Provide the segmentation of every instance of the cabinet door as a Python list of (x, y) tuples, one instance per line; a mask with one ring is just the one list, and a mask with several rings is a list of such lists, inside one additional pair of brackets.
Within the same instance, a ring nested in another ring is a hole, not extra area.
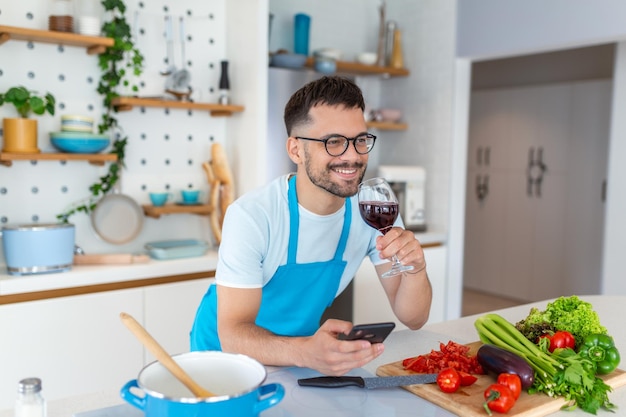
[[(365, 259), (357, 272), (354, 283), (353, 322), (357, 324), (374, 322), (391, 321), (396, 323), (395, 331), (408, 328), (398, 321), (390, 305), (374, 268), (369, 259)], [(428, 267), (428, 273), (433, 292), (432, 304), (428, 323), (443, 321), (445, 314), (445, 292), (447, 275), (446, 268), (447, 246), (424, 248), (424, 254)]]
[[(195, 316), (198, 307), (209, 286), (215, 280), (212, 278), (189, 281), (179, 283), (154, 286), (144, 289), (145, 302), (145, 324), (146, 328), (168, 353), (172, 354), (188, 352), (190, 350), (189, 335)], [(146, 363), (154, 361), (154, 357), (146, 351)]]
[(468, 169), (493, 168), (505, 168), (507, 164), (509, 142), (508, 137), (509, 124), (508, 113), (508, 92), (499, 90), (472, 91), (470, 107), (470, 122), (468, 138)]
[(143, 350), (141, 345), (124, 326), (119, 319), (119, 314), (123, 311), (133, 315), (139, 322), (143, 319), (141, 289), (68, 297), (0, 306), (0, 332), (2, 339), (0, 346), (0, 394), (0, 409), (13, 407), (18, 380), (36, 375), (42, 379), (45, 398), (51, 400), (100, 391), (118, 389), (129, 380), (136, 378), (143, 365)]

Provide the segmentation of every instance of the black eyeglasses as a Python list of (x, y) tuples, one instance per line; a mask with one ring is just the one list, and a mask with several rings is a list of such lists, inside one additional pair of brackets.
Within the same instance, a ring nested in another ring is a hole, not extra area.
[(296, 136), (295, 138), (305, 140), (323, 142), (326, 150), (329, 155), (335, 157), (343, 155), (348, 148), (350, 140), (352, 141), (355, 149), (358, 154), (367, 154), (373, 149), (375, 142), (376, 136), (368, 133), (367, 134), (363, 134), (353, 138), (348, 138), (342, 135), (335, 134), (323, 139), (316, 139)]

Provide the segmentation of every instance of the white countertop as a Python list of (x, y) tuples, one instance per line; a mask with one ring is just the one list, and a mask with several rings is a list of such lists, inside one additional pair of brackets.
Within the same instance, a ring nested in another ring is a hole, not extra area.
[[(88, 266), (82, 265), (74, 266), (70, 271), (57, 273), (17, 276), (6, 274), (6, 266), (0, 264), (0, 296), (58, 289), (136, 280), (209, 271), (214, 271), (217, 264), (217, 250), (213, 249), (201, 257), (186, 258), (170, 260), (150, 260), (146, 263), (142, 263), (126, 265), (98, 265)], [(446, 232), (434, 231), (415, 234), (422, 244), (445, 243), (447, 238)]]
[[(477, 315), (429, 325), (418, 331), (403, 330), (392, 333), (385, 343), (385, 353), (360, 371), (373, 374), (378, 366), (427, 352), (434, 348), (438, 350), (439, 342), (446, 343), (449, 339), (461, 343), (472, 342), (478, 339), (473, 323)], [(621, 322), (624, 308), (626, 304), (626, 296), (579, 296), (585, 300), (591, 302), (598, 313), (602, 322), (614, 338), (619, 351), (626, 352), (626, 329)], [(48, 417), (70, 417), (75, 413), (122, 404), (118, 389), (109, 392), (100, 392), (63, 400), (51, 401), (48, 407)], [(548, 301), (543, 301), (495, 311), (513, 323), (527, 316), (531, 305), (543, 309)], [(393, 389), (394, 401), (402, 402), (406, 415), (423, 406), (424, 401), (416, 396), (409, 400), (398, 393), (403, 389)], [(618, 406), (618, 410), (626, 410), (626, 388), (622, 387), (610, 393), (610, 400)], [(580, 410), (558, 412), (551, 415), (574, 417), (590, 415)], [(12, 417), (12, 410), (0, 411), (0, 417)], [(329, 396), (341, 396), (346, 393), (329, 391)], [(281, 368), (269, 368), (270, 372), (281, 371)], [(436, 415), (441, 416), (449, 414), (441, 410)], [(284, 386), (287, 391), (294, 387)], [(274, 409), (280, 409), (280, 403)]]
[(210, 250), (206, 255), (199, 257), (185, 258), (169, 260), (158, 260), (150, 259), (148, 262), (124, 265), (74, 265), (70, 271), (57, 273), (16, 276), (5, 274), (0, 274), (0, 296), (6, 295), (84, 286), (144, 279), (166, 276), (177, 275), (207, 271), (214, 271), (217, 263), (217, 254), (216, 250)]

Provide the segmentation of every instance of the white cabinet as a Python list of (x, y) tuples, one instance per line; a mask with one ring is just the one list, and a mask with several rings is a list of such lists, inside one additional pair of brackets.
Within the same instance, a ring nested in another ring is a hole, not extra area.
[[(213, 279), (206, 279), (196, 280), (172, 284), (166, 284), (144, 288), (145, 296), (144, 302), (145, 320), (145, 327), (160, 344), (171, 354), (183, 353), (190, 351), (189, 335), (195, 316), (196, 311), (204, 295)], [(148, 364), (156, 359), (148, 352), (146, 358)]]
[(135, 378), (141, 366), (144, 354), (142, 346), (120, 322), (119, 313), (124, 311), (132, 315), (139, 321), (143, 320), (142, 307), (142, 289), (134, 289), (13, 304), (0, 306), (0, 409), (13, 407), (18, 380), (34, 376), (42, 378), (45, 398), (49, 400), (98, 391), (120, 388), (127, 380)]
[(611, 82), (601, 80), (551, 85), (497, 89), (472, 92), (470, 117), (464, 269), (464, 287), (525, 301), (533, 301), (575, 293), (582, 294), (599, 292), (599, 284), (604, 210), (602, 192), (606, 172)]
[(0, 409), (13, 407), (18, 380), (36, 375), (42, 379), (45, 398), (50, 400), (106, 390), (120, 389), (128, 380), (134, 379), (145, 364), (155, 360), (121, 322), (119, 316), (120, 312), (127, 312), (143, 325), (158, 342), (171, 354), (189, 351), (189, 334), (197, 308), (212, 279), (203, 279), (141, 288), (115, 291), (4, 305), (0, 306)]
[[(354, 282), (353, 321), (356, 324), (375, 322), (391, 321), (396, 323), (395, 331), (408, 328), (398, 321), (393, 312), (372, 263), (366, 258), (357, 272)], [(427, 265), (428, 275), (432, 286), (433, 298), (428, 323), (443, 321), (445, 317), (445, 291), (447, 246), (438, 246), (423, 249)]]

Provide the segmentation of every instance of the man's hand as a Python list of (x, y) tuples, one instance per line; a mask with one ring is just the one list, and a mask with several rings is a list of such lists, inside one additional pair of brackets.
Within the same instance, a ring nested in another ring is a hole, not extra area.
[(343, 341), (336, 339), (339, 333), (348, 333), (352, 327), (351, 322), (333, 319), (329, 319), (322, 325), (314, 335), (302, 339), (301, 349), (302, 355), (302, 365), (316, 370), (326, 375), (340, 376), (355, 368), (362, 367), (380, 355), (385, 350), (382, 343), (371, 344), (367, 340)]
[(425, 269), (426, 265), (422, 248), (419, 242), (415, 237), (414, 232), (397, 227), (394, 227), (384, 235), (377, 237), (377, 248), (380, 252), (381, 258), (389, 259), (395, 254), (403, 265), (413, 265), (414, 269), (408, 273), (416, 273)]

